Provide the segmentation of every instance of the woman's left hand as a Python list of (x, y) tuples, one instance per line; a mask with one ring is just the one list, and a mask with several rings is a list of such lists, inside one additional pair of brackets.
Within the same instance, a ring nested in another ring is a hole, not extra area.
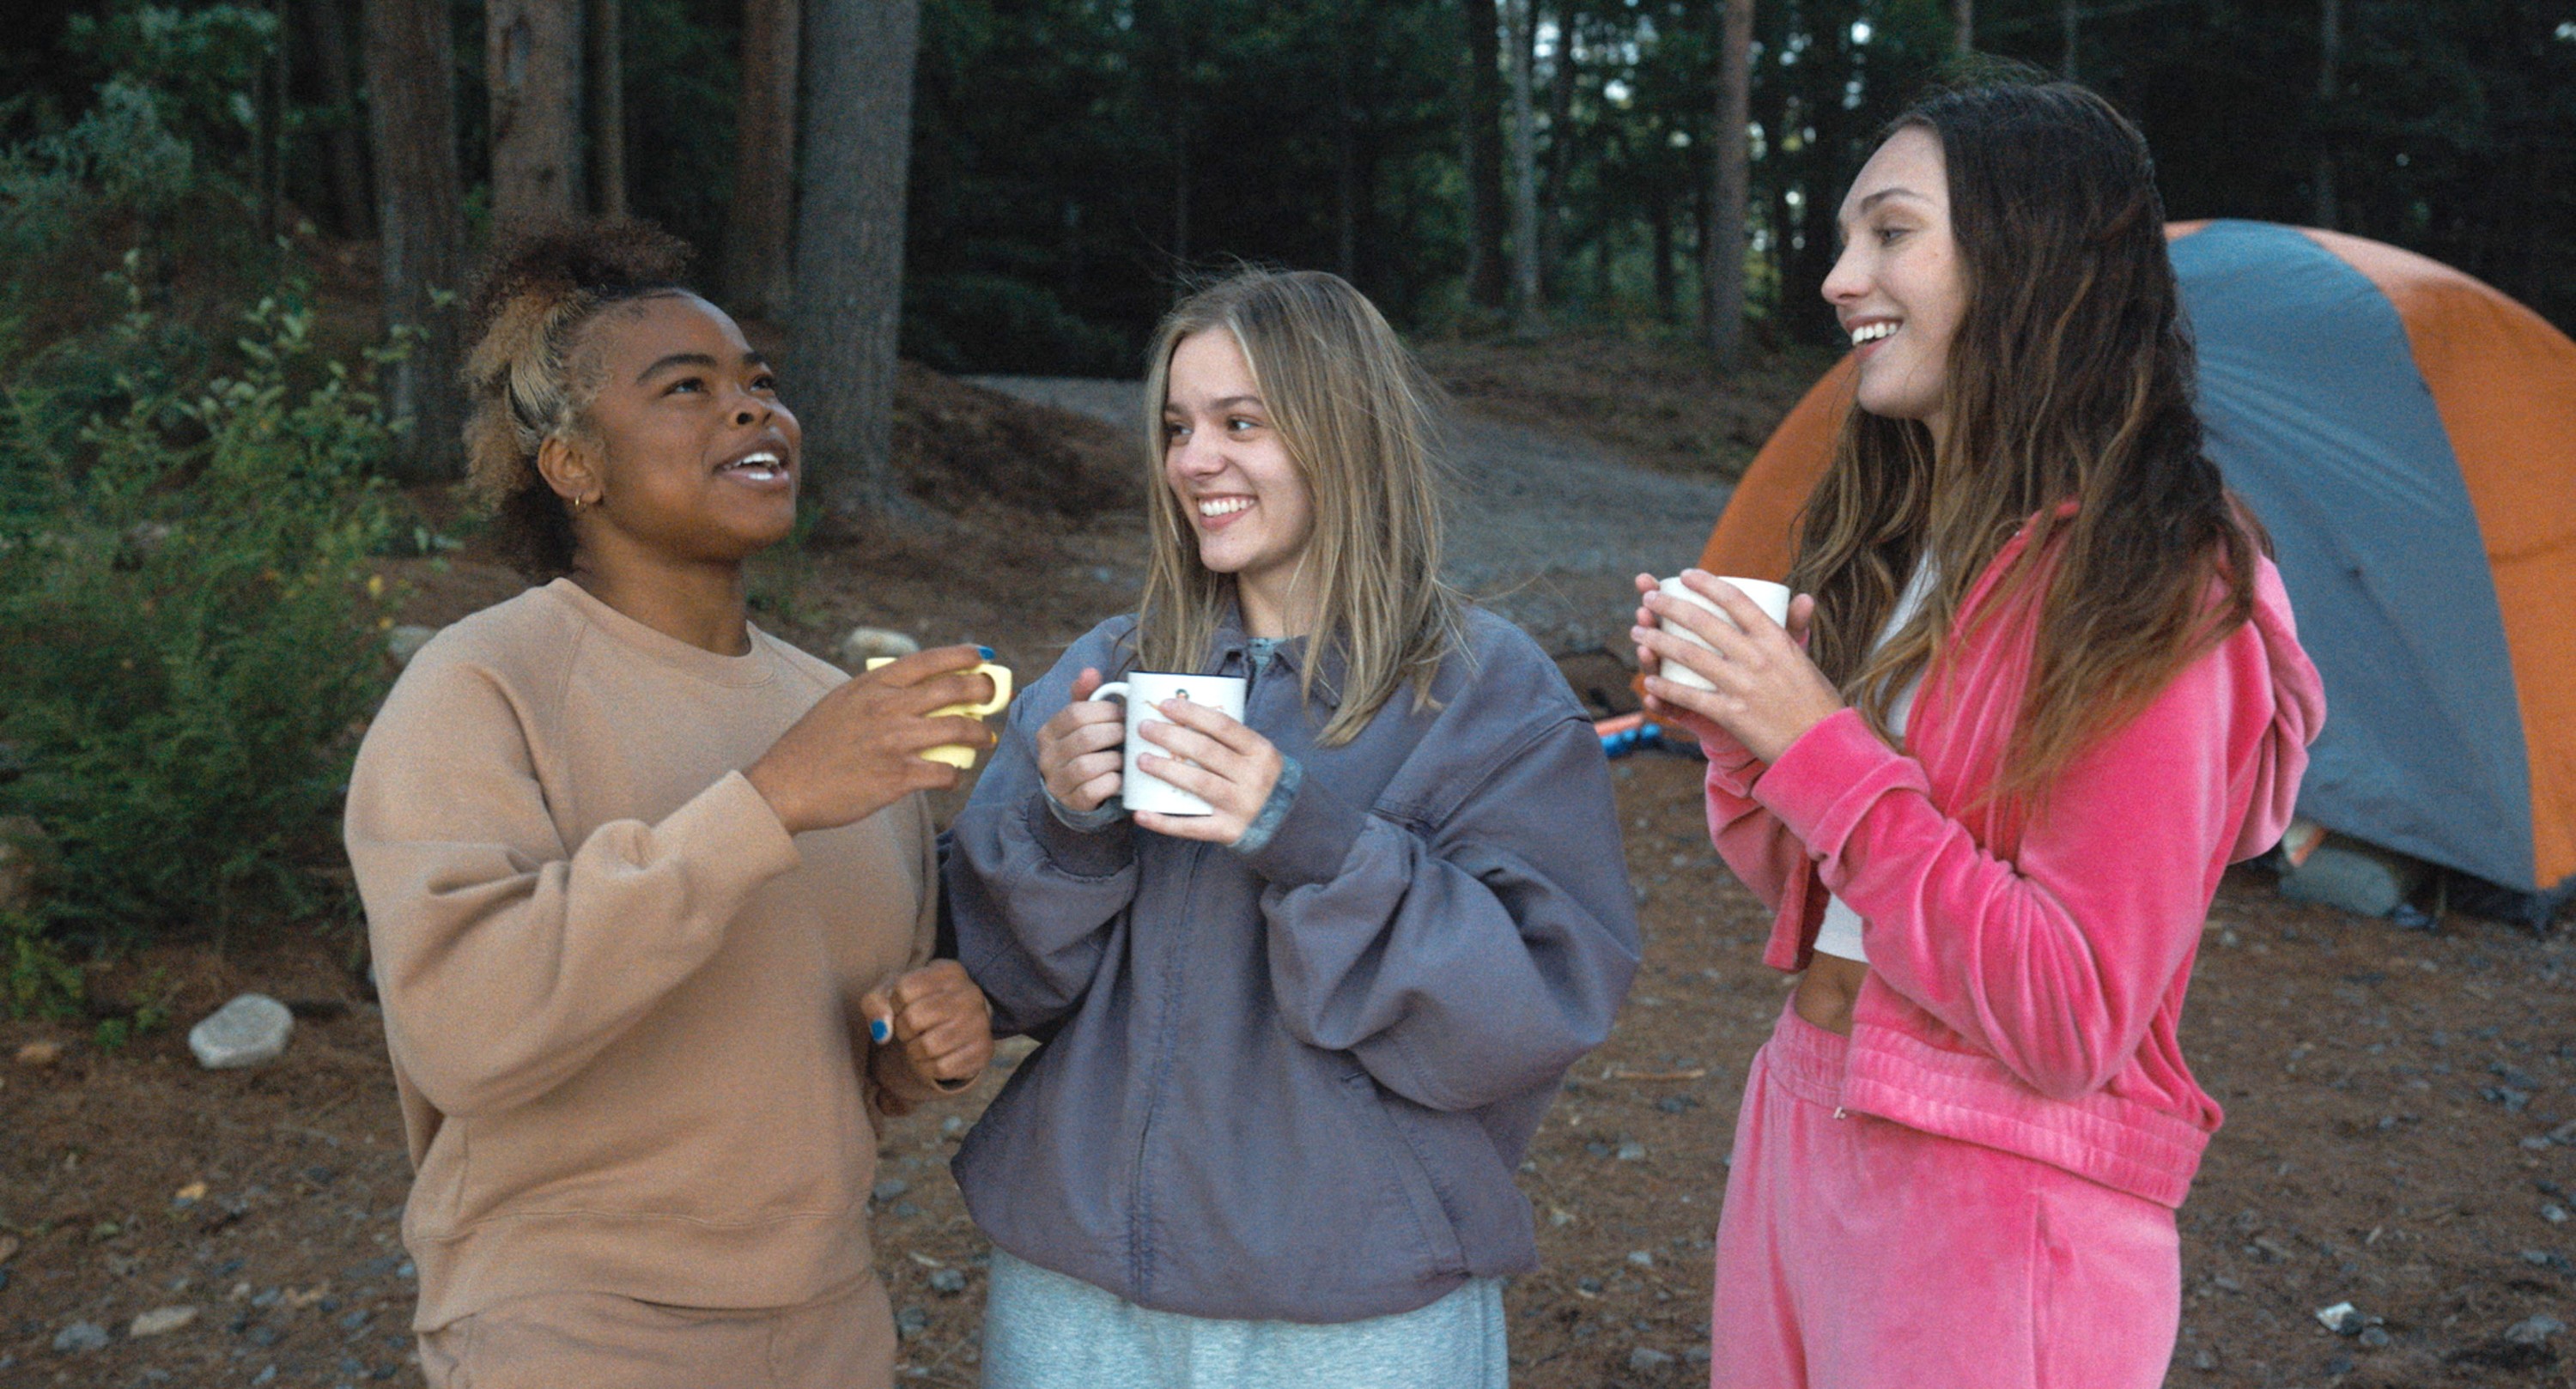
[(859, 1005), (875, 1045), (871, 1063), (880, 1085), (905, 1107), (936, 1094), (962, 1092), (984, 1069), (994, 1054), (989, 1002), (958, 961), (941, 958), (904, 974), (861, 998)]
[[(1838, 692), (1792, 636), (1738, 590), (1695, 568), (1684, 572), (1684, 584), (1716, 604), (1735, 620), (1733, 625), (1688, 602), (1657, 592), (1644, 595), (1644, 604), (1658, 622), (1632, 628), (1632, 639), (1663, 666), (1686, 666), (1711, 681), (1716, 688), (1708, 692), (1651, 673), (1644, 681), (1646, 692), (1660, 702), (1695, 713), (1716, 723), (1765, 764), (1774, 760), (1809, 729), (1845, 706)], [(1698, 635), (1716, 654), (1715, 659), (1669, 630), (1677, 626)]]
[(1141, 754), (1137, 768), (1209, 803), (1212, 814), (1180, 816), (1140, 811), (1133, 816), (1139, 827), (1173, 837), (1230, 845), (1239, 840), (1262, 811), (1284, 768), (1284, 758), (1267, 738), (1213, 707), (1186, 700), (1169, 700), (1155, 707), (1169, 722), (1142, 722), (1139, 734), (1169, 755)]

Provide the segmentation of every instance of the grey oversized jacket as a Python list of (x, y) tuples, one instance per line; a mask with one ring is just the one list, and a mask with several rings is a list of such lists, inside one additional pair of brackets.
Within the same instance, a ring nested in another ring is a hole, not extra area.
[(1315, 746), (1333, 703), (1322, 678), (1311, 710), (1298, 697), (1304, 642), (1286, 644), (1256, 673), (1238, 627), (1221, 631), (1208, 672), (1250, 676), (1246, 721), (1304, 769), (1288, 811), (1268, 843), (1250, 855), (1118, 824), (1086, 834), (1052, 814), (1034, 765), (1034, 732), (1064, 706), (1080, 669), (1128, 670), (1133, 618), (1103, 623), (1015, 702), (999, 747), (956, 825), (946, 870), (961, 961), (994, 1001), (996, 1030), (1044, 1037), (966, 1140), (954, 1168), (973, 1218), (1003, 1249), (1151, 1308), (1214, 1317), (1339, 1322), (1415, 1309), (1476, 1278), (1535, 1267), (1533, 1219), (1513, 1174), (1568, 1065), (1604, 1040), (1639, 959), (1638, 933), (1606, 764), (1588, 719), (1551, 662), (1518, 629), (1478, 610), (1467, 621), (1469, 655), (1446, 662), (1424, 710), (1402, 691), (1347, 745)]

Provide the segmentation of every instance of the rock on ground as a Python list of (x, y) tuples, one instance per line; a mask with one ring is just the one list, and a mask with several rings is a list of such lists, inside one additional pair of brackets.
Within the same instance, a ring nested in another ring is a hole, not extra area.
[(206, 1069), (231, 1069), (260, 1065), (281, 1055), (293, 1033), (293, 1014), (279, 1001), (261, 994), (245, 992), (193, 1027), (188, 1038), (189, 1048)]
[(155, 1309), (137, 1315), (130, 1324), (128, 1334), (130, 1338), (139, 1339), (166, 1334), (183, 1328), (194, 1322), (199, 1314), (195, 1306), (180, 1305)]
[(853, 629), (842, 640), (837, 649), (838, 663), (854, 674), (864, 669), (868, 660), (880, 657), (899, 657), (915, 653), (921, 648), (918, 640), (903, 632), (877, 627), (862, 626)]
[(394, 627), (386, 634), (386, 650), (398, 666), (404, 666), (437, 634), (438, 628), (415, 624), (407, 624)]

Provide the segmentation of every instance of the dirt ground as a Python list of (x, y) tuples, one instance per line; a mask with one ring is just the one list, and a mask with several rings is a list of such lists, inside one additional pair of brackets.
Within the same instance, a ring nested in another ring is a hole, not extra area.
[(1639, 324), (1626, 328), (1602, 327), (1530, 341), (1501, 338), (1426, 341), (1416, 345), (1423, 363), (1457, 402), (1485, 417), (1577, 436), (1639, 466), (1685, 478), (1728, 481), (1738, 477), (1778, 422), (1832, 362), (1829, 354), (1751, 351), (1744, 370), (1730, 378), (1715, 371), (1706, 354), (1668, 328)]
[[(2576, 1095), (2576, 974), (2567, 941), (2455, 916), (2429, 934), (2280, 900), (2264, 874), (2231, 874), (2205, 934), (2183, 1038), (2192, 1065), (2230, 1113), (2183, 1213), (2185, 1305), (2171, 1385), (2394, 1389), (2572, 1384), (2564, 1331), (2527, 1345), (2505, 1334), (2539, 1316), (2575, 1323)], [(174, 1022), (114, 1052), (70, 1024), (0, 1021), (0, 1386), (418, 1385), (406, 1325), (414, 1289), (396, 1229), (409, 1177), (377, 1013), (365, 989), (357, 933), (340, 924), (297, 931), (222, 958), (190, 946), (148, 952), (91, 981), (103, 1000), (160, 1000)], [(1781, 1005), (1785, 982), (1757, 962), (1764, 914), (1713, 858), (1696, 806), (1697, 762), (1650, 752), (1613, 767), (1648, 957), (1610, 1043), (1575, 1068), (1521, 1175), (1538, 1216), (1543, 1267), (1510, 1287), (1514, 1383), (1536, 1389), (1678, 1386), (1705, 1376), (1710, 1250), (1743, 1070)], [(1138, 515), (1122, 504), (1118, 439), (949, 382), (908, 378), (907, 486), (933, 512), (907, 532), (821, 534), (761, 576), (761, 621), (820, 651), (857, 621), (901, 626), (928, 641), (983, 640), (1032, 677), (1093, 619), (1132, 600)], [(967, 1097), (887, 1126), (877, 1206), (882, 1269), (905, 1327), (904, 1376), (922, 1384), (973, 1385), (985, 1246), (963, 1213), (944, 1163), (1007, 1067)], [(201, 1072), (185, 1050), (187, 1025), (244, 988), (272, 993), (299, 1013), (296, 1041), (278, 1064), (248, 1072)], [(412, 588), (406, 618), (441, 623), (516, 589), (467, 551), (388, 567)], [(1601, 656), (1568, 663), (1576, 688), (1616, 702), (1623, 673)], [(1042, 479), (1071, 470), (1101, 479), (1059, 507)], [(132, 1336), (138, 1314), (192, 1308), (176, 1330)], [(2314, 1314), (2345, 1301), (2367, 1320), (2338, 1337)], [(56, 1349), (77, 1323), (106, 1333), (99, 1349)], [(54, 1060), (14, 1059), (32, 1042), (60, 1048)]]

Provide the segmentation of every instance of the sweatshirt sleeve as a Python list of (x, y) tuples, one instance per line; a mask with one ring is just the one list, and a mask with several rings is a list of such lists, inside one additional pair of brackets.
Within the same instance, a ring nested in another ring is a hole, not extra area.
[(1114, 920), (1131, 903), (1137, 884), (1132, 824), (1122, 816), (1097, 829), (1076, 829), (1053, 811), (1035, 764), (1035, 730), (1066, 705), (1073, 679), (1085, 665), (1102, 666), (1105, 656), (1096, 634), (1070, 650), (1046, 678), (1013, 702), (998, 744), (953, 827), (944, 872), (959, 959), (993, 1004), (996, 1034), (1026, 1033), (1067, 1017), (1082, 999), (1102, 961)]
[(658, 822), (606, 822), (579, 844), (564, 843), (549, 812), (517, 709), (494, 676), (465, 662), (414, 663), (368, 731), (353, 774), (343, 828), (364, 905), (391, 1051), (431, 1106), (464, 1117), (527, 1103), (579, 1071), (711, 957), (754, 890), (799, 863), (797, 848), (767, 803), (740, 773), (730, 773)]
[(1402, 819), (1350, 804), (1309, 775), (1272, 840), (1248, 859), (1269, 884), (1263, 895), (1270, 974), (1282, 1021), (1293, 1037), (1315, 1047), (1348, 1052), (1386, 1088), (1436, 1110), (1470, 1110), (1547, 1085), (1605, 1038), (1639, 960), (1639, 939), (1606, 762), (1588, 722), (1572, 716), (1527, 729), (1516, 741), (1478, 747), (1479, 763), (1455, 768), (1463, 791), (1444, 812)]
[(1871, 971), (2044, 1094), (2066, 1100), (2099, 1090), (2128, 1064), (2200, 936), (2223, 856), (2246, 812), (2251, 742), (2271, 721), (2269, 679), (2245, 668), (2242, 633), (2180, 674), (2147, 709), (2070, 762), (2031, 817), (2011, 859), (1999, 858), (1933, 801), (1922, 765), (1890, 749), (1848, 708), (1811, 728), (1762, 774), (1754, 793), (1813, 856), (1824, 883), (1862, 915)]

